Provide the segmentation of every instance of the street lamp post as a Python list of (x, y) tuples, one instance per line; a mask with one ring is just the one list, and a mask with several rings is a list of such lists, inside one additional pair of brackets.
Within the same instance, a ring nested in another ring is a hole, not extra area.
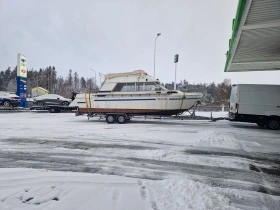
[(157, 39), (161, 34), (162, 33), (158, 33), (155, 39), (154, 53), (154, 78), (155, 76), (155, 67), (156, 53), (156, 43)]
[(97, 88), (96, 79), (96, 71), (93, 69), (89, 69), (95, 72), (95, 85)]
[(99, 72), (98, 73), (100, 77), (100, 87), (102, 83), (101, 78), (101, 77), (105, 77), (105, 75)]
[(176, 83), (177, 69), (177, 64), (179, 60), (179, 56), (177, 53), (174, 57), (175, 69), (175, 77), (174, 86), (174, 90), (176, 90)]

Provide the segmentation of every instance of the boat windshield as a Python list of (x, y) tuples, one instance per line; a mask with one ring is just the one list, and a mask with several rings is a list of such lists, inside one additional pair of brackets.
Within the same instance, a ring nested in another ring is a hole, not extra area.
[(118, 83), (113, 90), (113, 92), (133, 92), (150, 91), (166, 91), (167, 89), (158, 83), (154, 82), (138, 82), (134, 83)]
[(162, 84), (156, 83), (156, 87), (159, 88), (160, 88), (161, 91), (167, 91), (168, 89), (161, 85)]

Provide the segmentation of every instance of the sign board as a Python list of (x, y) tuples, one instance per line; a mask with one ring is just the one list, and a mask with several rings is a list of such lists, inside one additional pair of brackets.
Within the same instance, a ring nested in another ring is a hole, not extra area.
[(19, 96), (21, 100), (20, 107), (27, 107), (26, 95), (27, 93), (27, 61), (26, 57), (20, 54), (18, 54), (17, 67), (17, 95)]
[(21, 99), (22, 98), (26, 98), (26, 94), (27, 90), (26, 92), (27, 86), (27, 79), (25, 78), (17, 77), (17, 92)]
[(17, 70), (17, 75), (18, 77), (27, 78), (27, 60), (25, 56), (20, 54), (18, 54)]

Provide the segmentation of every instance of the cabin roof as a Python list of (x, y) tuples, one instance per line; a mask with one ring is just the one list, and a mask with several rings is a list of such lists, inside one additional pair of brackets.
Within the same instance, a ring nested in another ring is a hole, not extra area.
[(106, 74), (105, 76), (105, 80), (110, 79), (116, 78), (119, 77), (137, 76), (141, 76), (146, 75), (148, 74), (143, 70), (136, 70), (134, 71), (128, 72), (118, 73), (114, 73)]

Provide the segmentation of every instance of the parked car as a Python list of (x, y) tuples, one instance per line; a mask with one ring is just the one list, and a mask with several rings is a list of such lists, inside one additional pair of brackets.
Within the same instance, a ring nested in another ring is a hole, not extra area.
[(32, 102), (38, 105), (38, 106), (53, 105), (68, 106), (72, 100), (59, 95), (53, 94), (45, 94), (47, 95), (43, 95), (36, 97), (33, 98), (34, 102)]
[(0, 106), (9, 107), (15, 107), (19, 106), (20, 102), (20, 100), (19, 96), (13, 93), (5, 92), (0, 92)]

